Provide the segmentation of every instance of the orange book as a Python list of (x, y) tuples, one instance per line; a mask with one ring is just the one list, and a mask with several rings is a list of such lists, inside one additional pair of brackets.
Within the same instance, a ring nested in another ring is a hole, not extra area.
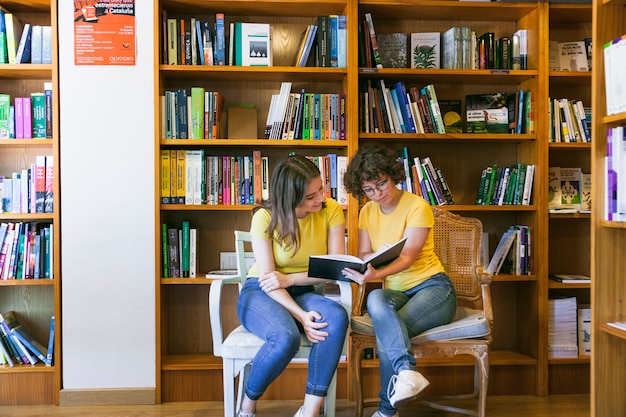
[(253, 194), (254, 196), (253, 203), (256, 204), (261, 201), (262, 197), (262, 178), (261, 155), (261, 151), (257, 150), (253, 150)]

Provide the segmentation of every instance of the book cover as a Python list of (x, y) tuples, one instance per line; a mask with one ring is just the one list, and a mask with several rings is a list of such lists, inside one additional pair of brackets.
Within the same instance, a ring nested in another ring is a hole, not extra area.
[(440, 99), (439, 102), (440, 111), (441, 111), (444, 123), (445, 133), (463, 133), (463, 121), (461, 116), (462, 112), (461, 100), (454, 99), (448, 100), (444, 100)]
[(217, 13), (215, 21), (215, 44), (214, 61), (210, 59), (210, 62), (214, 62), (214, 65), (226, 65), (226, 47), (225, 24), (225, 17), (223, 13)]
[(45, 156), (46, 176), (45, 186), (44, 207), (44, 213), (53, 213), (54, 207), (53, 203), (54, 197), (54, 160), (52, 155), (48, 155), (50, 156)]
[(587, 53), (584, 41), (574, 41), (570, 42), (561, 42), (558, 44), (559, 48), (559, 59), (561, 71), (581, 71), (585, 72), (589, 70), (587, 62)]
[(321, 15), (317, 17), (316, 24), (317, 28), (316, 39), (316, 56), (315, 58), (316, 66), (321, 67), (330, 67), (329, 56), (329, 43), (330, 39), (329, 32), (329, 16), (325, 15)]
[(179, 233), (178, 229), (174, 227), (170, 227), (167, 231), (168, 237), (168, 253), (169, 275), (170, 278), (181, 278), (181, 271), (180, 269), (181, 265), (179, 253), (180, 249), (179, 240)]
[(309, 259), (308, 276), (315, 277), (353, 282), (342, 274), (343, 268), (350, 268), (363, 273), (367, 270), (367, 265), (371, 264), (374, 268), (378, 268), (387, 264), (397, 258), (400, 254), (406, 242), (406, 237), (390, 246), (378, 251), (363, 259), (350, 255), (335, 254), (312, 256)]
[(270, 66), (271, 64), (270, 24), (264, 23), (258, 23), (236, 22), (235, 27), (235, 32), (236, 36), (235, 43), (235, 65), (242, 66)]
[[(44, 92), (31, 93), (30, 100), (30, 113), (24, 115), (33, 119), (29, 131), (32, 138), (46, 138), (46, 101)], [(27, 132), (25, 132), (25, 137), (29, 137)], [(24, 124), (25, 128), (28, 124), (27, 122)]]
[(11, 96), (8, 94), (0, 94), (0, 139), (8, 139), (10, 136), (10, 127), (11, 119), (9, 115), (11, 104)]
[(489, 274), (497, 275), (503, 265), (504, 261), (512, 246), (516, 236), (515, 230), (507, 230), (502, 236), (496, 248), (487, 268), (485, 272)]
[(52, 29), (50, 25), (46, 25), (42, 26), (41, 39), (41, 48), (42, 64), (52, 64)]
[(16, 64), (16, 54), (18, 45), (20, 41), (21, 35), (23, 28), (22, 22), (18, 19), (16, 15), (12, 13), (5, 13), (5, 18), (6, 40), (7, 46), (8, 64)]
[(558, 282), (565, 283), (574, 284), (591, 283), (590, 276), (577, 274), (550, 274), (549, 277), (551, 279)]
[(509, 133), (509, 121), (507, 101), (507, 94), (503, 92), (498, 93), (476, 94), (466, 95), (466, 113), (467, 133)]
[(7, 322), (4, 318), (4, 314), (0, 314), (0, 326), (2, 326), (5, 332), (12, 341), (20, 357), (24, 364), (29, 364), (34, 365), (38, 361), (38, 357), (31, 352), (26, 347), (16, 333), (12, 332)]
[(560, 167), (549, 167), (548, 172), (548, 209), (553, 209), (561, 207), (562, 203), (561, 192), (561, 188)]
[(372, 64), (377, 68), (383, 68), (377, 37), (371, 13), (365, 13), (365, 19), (367, 30), (369, 37), (371, 48), (372, 60)]
[(561, 189), (561, 196), (562, 206), (566, 205), (571, 207), (575, 207), (579, 209), (582, 201), (581, 196), (581, 184), (580, 186), (582, 172), (581, 168), (566, 168), (560, 167)]
[(331, 14), (329, 17), (329, 59), (330, 67), (338, 68), (338, 15)]
[(430, 69), (436, 69), (440, 68), (441, 36), (439, 32), (415, 32), (410, 34), (410, 46), (411, 68)]
[(591, 356), (591, 329), (592, 325), (591, 320), (591, 309), (589, 305), (578, 305), (578, 352), (579, 356)]
[(338, 63), (338, 68), (347, 68), (347, 15), (338, 15), (338, 26), (337, 41)]
[(581, 203), (580, 212), (590, 212), (592, 208), (592, 193), (591, 195), (592, 182), (591, 173), (581, 173)]
[(407, 68), (407, 33), (380, 33), (377, 37), (381, 61), (383, 68)]
[(43, 26), (39, 25), (33, 25), (31, 31), (31, 64), (43, 64), (43, 47), (42, 43), (43, 37)]
[(555, 40), (549, 40), (549, 71), (561, 71), (560, 55), (559, 42)]
[(202, 87), (191, 87), (191, 106), (189, 110), (190, 114), (191, 124), (189, 131), (190, 135), (190, 139), (205, 139), (205, 110), (204, 106), (205, 96), (205, 89)]
[(4, 64), (8, 63), (8, 58), (6, 38), (5, 12), (6, 13), (5, 9), (0, 6), (0, 64)]

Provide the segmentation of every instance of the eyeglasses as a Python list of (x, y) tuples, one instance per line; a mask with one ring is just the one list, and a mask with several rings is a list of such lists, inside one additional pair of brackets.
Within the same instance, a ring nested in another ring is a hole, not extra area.
[(389, 177), (377, 183), (374, 188), (365, 188), (361, 190), (368, 196), (372, 196), (376, 190), (380, 191), (382, 192), (387, 190), (389, 181)]

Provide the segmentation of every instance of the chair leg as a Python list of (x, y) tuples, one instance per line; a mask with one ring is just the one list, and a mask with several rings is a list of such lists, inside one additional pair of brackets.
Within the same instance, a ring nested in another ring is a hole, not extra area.
[(362, 377), (361, 372), (362, 370), (361, 365), (363, 350), (359, 347), (351, 349), (351, 355), (350, 360), (352, 371), (351, 380), (352, 378), (353, 393), (355, 398), (356, 406), (356, 417), (363, 417), (363, 394)]
[(489, 372), (489, 363), (488, 352), (486, 348), (483, 350), (479, 351), (476, 360), (476, 366), (479, 370), (480, 376), (479, 384), (478, 401), (478, 417), (485, 417), (486, 413), (486, 401), (488, 388)]
[(337, 376), (337, 372), (335, 371), (328, 388), (327, 395), (325, 399), (324, 408), (324, 415), (327, 417), (335, 417), (336, 409), (336, 396)]
[(223, 362), (223, 379), (224, 401), (224, 417), (235, 417), (236, 409), (235, 410), (236, 405), (235, 400), (236, 396), (235, 389), (235, 365), (233, 360), (229, 360), (225, 359)]
[(239, 380), (237, 394), (236, 410), (240, 409), (242, 404), (245, 391), (245, 387), (250, 371), (251, 367), (251, 363), (247, 363), (241, 370), (239, 374)]

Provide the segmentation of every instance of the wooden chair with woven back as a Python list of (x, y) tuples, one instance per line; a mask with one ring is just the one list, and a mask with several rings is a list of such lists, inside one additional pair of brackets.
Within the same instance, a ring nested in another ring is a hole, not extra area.
[[(471, 393), (429, 397), (420, 394), (415, 400), (434, 408), (479, 417), (484, 417), (489, 375), (489, 363), (488, 358), (493, 318), (490, 291), (491, 276), (483, 271), (480, 260), (481, 253), (482, 223), (477, 218), (463, 217), (433, 206), (435, 221), (433, 230), (435, 250), (455, 286), (458, 307), (456, 316), (450, 324), (436, 327), (412, 338), (411, 345), (419, 367), (421, 358), (438, 357), (452, 357), (456, 355), (472, 355), (474, 359), (474, 389)], [(350, 373), (357, 409), (356, 417), (363, 417), (363, 406), (374, 406), (378, 400), (364, 400), (362, 370), (363, 350), (376, 347), (376, 336), (369, 316), (365, 310), (366, 286), (359, 286), (351, 320), (349, 361)], [(472, 408), (467, 407), (467, 400), (460, 405), (454, 399), (475, 399)], [(423, 393), (428, 394), (428, 389)]]

